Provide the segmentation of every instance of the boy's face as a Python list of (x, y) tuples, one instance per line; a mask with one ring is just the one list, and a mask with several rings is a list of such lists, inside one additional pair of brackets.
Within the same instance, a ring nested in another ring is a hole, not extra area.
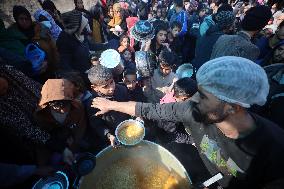
[(158, 32), (156, 38), (157, 43), (160, 45), (161, 45), (166, 42), (167, 36), (167, 31), (162, 30)]
[(180, 32), (180, 28), (176, 27), (174, 27), (171, 31), (171, 32), (173, 36), (173, 37), (177, 37), (179, 32)]
[(91, 88), (98, 93), (103, 95), (105, 96), (112, 97), (114, 93), (115, 89), (115, 83), (112, 77), (111, 79), (107, 80), (105, 84), (101, 85), (91, 85)]
[(131, 61), (131, 54), (127, 49), (123, 54), (124, 59), (127, 61)]
[(133, 90), (134, 90), (137, 84), (137, 79), (136, 75), (125, 75), (123, 79), (124, 84), (127, 86), (128, 90), (132, 91)]
[(165, 76), (169, 75), (172, 71), (172, 68), (169, 66), (164, 64), (160, 64), (159, 67), (161, 75), (165, 77)]

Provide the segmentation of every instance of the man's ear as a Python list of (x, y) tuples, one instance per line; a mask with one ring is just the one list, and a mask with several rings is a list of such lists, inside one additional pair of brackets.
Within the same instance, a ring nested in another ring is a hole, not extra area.
[(234, 114), (239, 112), (243, 110), (243, 109), (240, 105), (234, 104), (229, 104), (228, 111), (230, 114)]

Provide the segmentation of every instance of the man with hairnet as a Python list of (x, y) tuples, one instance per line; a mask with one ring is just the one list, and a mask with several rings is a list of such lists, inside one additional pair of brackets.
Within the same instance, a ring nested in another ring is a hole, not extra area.
[(224, 188), (283, 188), (284, 184), (284, 131), (279, 127), (273, 123), (247, 110), (252, 104), (264, 105), (269, 91), (269, 86), (267, 76), (265, 72), (261, 67), (249, 60), (241, 57), (226, 56), (211, 60), (201, 66), (196, 75), (198, 86), (198, 92), (188, 101), (177, 103), (161, 104), (156, 104), (132, 102), (115, 102), (100, 98), (93, 99), (93, 107), (100, 109), (99, 115), (112, 110), (122, 112), (135, 116), (142, 117), (152, 120), (160, 120), (182, 122), (186, 129), (190, 131), (195, 143), (200, 156), (207, 169), (212, 176), (218, 173), (222, 173), (223, 178), (217, 183)]

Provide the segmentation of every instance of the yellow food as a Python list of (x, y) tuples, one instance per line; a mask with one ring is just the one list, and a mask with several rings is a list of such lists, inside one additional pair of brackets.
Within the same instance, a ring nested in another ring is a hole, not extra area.
[(99, 189), (187, 189), (182, 183), (182, 178), (176, 173), (171, 171), (166, 167), (161, 164), (151, 161), (146, 158), (129, 158), (127, 159), (119, 160), (113, 164), (110, 165), (105, 171), (101, 173), (100, 177), (96, 183), (94, 188)]
[(138, 125), (134, 123), (127, 123), (127, 125), (123, 125), (119, 130), (118, 135), (119, 140), (126, 143), (127, 144), (132, 144), (142, 139), (144, 130), (144, 128), (143, 128)]

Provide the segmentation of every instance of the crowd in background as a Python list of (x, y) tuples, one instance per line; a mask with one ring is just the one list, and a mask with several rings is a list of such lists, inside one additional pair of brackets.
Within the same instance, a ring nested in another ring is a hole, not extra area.
[[(0, 21), (0, 145), (2, 150), (0, 162), (0, 187), (30, 187), (31, 180), (50, 174), (59, 166), (70, 166), (78, 154), (89, 151), (96, 153), (109, 145), (116, 146), (117, 142), (114, 132), (118, 124), (132, 117), (125, 114), (113, 111), (101, 116), (96, 116), (98, 109), (92, 108), (92, 100), (98, 96), (121, 102), (131, 101), (157, 103), (168, 103), (185, 101), (189, 99), (197, 92), (196, 73), (203, 64), (210, 60), (224, 56), (236, 56), (248, 59), (263, 67), (267, 74), (270, 88), (266, 104), (262, 106), (252, 106), (252, 111), (274, 122), (283, 128), (284, 90), (284, 0), (251, 0), (247, 1), (229, 0), (152, 0), (99, 1), (87, 11), (82, 0), (74, 0), (75, 9), (64, 13), (57, 9), (52, 0), (46, 0), (41, 3), (43, 8), (31, 13), (23, 6), (12, 6), (15, 23), (5, 27), (3, 20)], [(195, 147), (194, 139), (185, 130), (182, 123), (174, 123), (161, 120), (157, 122), (144, 119), (146, 130), (146, 139), (164, 146), (170, 143), (186, 144)]]

